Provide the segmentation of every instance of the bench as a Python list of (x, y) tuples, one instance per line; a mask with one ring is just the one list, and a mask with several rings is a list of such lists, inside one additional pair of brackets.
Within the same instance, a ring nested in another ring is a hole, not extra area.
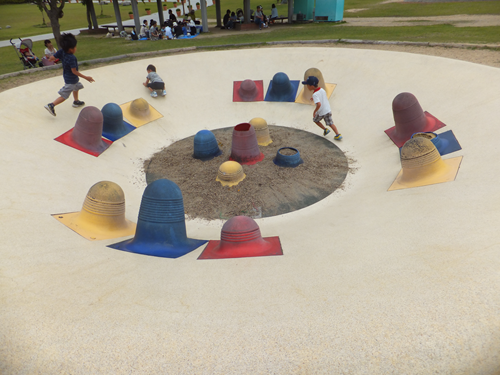
[(282, 24), (284, 20), (287, 20), (288, 23), (288, 17), (278, 17), (274, 20), (273, 20), (275, 24), (278, 20), (281, 21)]
[[(109, 29), (108, 30), (109, 33), (111, 28), (112, 30), (113, 28), (113, 33), (116, 33), (118, 26), (116, 25), (100, 25), (100, 27)], [(135, 30), (135, 25), (133, 26), (126, 25), (122, 25), (124, 30), (129, 29), (133, 30), (134, 28)]]

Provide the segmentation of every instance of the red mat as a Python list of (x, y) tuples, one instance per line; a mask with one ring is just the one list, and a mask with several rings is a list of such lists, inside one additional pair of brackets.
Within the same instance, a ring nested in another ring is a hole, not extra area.
[(78, 144), (72, 139), (71, 135), (74, 129), (75, 128), (73, 128), (54, 139), (57, 141), (71, 147), (91, 155), (97, 157), (109, 147), (113, 142), (108, 140), (101, 137), (102, 141), (108, 146), (101, 151), (100, 152), (88, 149), (85, 148)]
[(244, 81), (234, 81), (233, 86), (233, 102), (249, 102), (262, 101), (264, 100), (263, 85), (263, 80), (258, 80), (253, 82), (256, 84), (257, 94), (252, 100), (245, 100), (240, 96), (239, 92), (241, 85)]

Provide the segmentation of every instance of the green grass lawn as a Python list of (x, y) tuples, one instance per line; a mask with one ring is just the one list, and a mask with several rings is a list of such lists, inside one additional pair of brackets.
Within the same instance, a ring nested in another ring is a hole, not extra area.
[[(346, 17), (413, 17), (436, 16), (470, 14), (500, 14), (500, 1), (457, 2), (441, 3), (396, 3), (376, 4), (371, 0), (353, 0), (360, 4), (355, 8), (368, 8), (367, 10), (353, 13), (347, 13), (343, 15)], [(366, 5), (361, 4), (366, 2)], [(347, 0), (346, 3), (351, 1)]]
[[(355, 39), (407, 41), (444, 42), (486, 43), (500, 43), (500, 27), (475, 27), (459, 28), (449, 25), (444, 25), (397, 27), (348, 27), (341, 24), (306, 24), (289, 26), (276, 27), (269, 33), (252, 33), (232, 36), (228, 30), (228, 36), (208, 38), (197, 38), (188, 40), (160, 41), (127, 41), (123, 39), (113, 39), (101, 37), (85, 36), (79, 36), (77, 56), (80, 61), (132, 53), (151, 51), (192, 46), (208, 46), (241, 43), (296, 40), (311, 40), (345, 38)], [(13, 47), (0, 48), (0, 59), (2, 63), (0, 67), (0, 74), (21, 70), (22, 66), (17, 58)], [(34, 42), (34, 51), (39, 57), (43, 55), (43, 42)]]
[[(343, 39), (355, 39), (401, 41), (447, 42), (478, 43), (500, 43), (500, 27), (455, 27), (451, 25), (441, 25), (423, 26), (416, 23), (412, 26), (398, 27), (348, 27), (343, 24), (321, 23), (312, 24), (296, 24), (273, 27), (270, 32), (260, 33), (232, 34), (229, 30), (226, 36), (211, 37), (210, 34), (190, 40), (162, 41), (127, 41), (123, 39), (110, 39), (103, 36), (86, 36), (80, 35), (77, 56), (80, 61), (126, 54), (193, 46), (215, 46), (215, 45), (295, 40)], [(500, 6), (500, 1), (463, 3), (419, 4), (392, 3), (374, 6), (379, 0), (347, 0), (346, 7), (358, 8), (372, 7), (366, 14), (377, 12), (381, 16), (389, 16), (407, 6), (413, 9), (410, 14), (415, 16), (417, 8), (421, 12), (434, 14), (454, 10), (458, 13), (472, 12), (474, 11), (495, 14)], [(0, 5), (0, 39), (9, 39), (13, 37), (32, 35), (51, 32), (49, 28), (42, 29), (36, 26), (42, 22), (39, 10), (33, 5), (22, 4), (20, 5)], [(70, 3), (65, 6), (65, 15), (61, 20), (61, 29), (86, 28), (85, 9), (81, 4)], [(0, 74), (22, 70), (22, 66), (13, 48), (9, 46), (0, 49)], [(243, 4), (241, 0), (226, 0), (222, 9), (235, 9)], [(42, 58), (44, 49), (43, 42), (34, 42), (34, 53)], [(154, 8), (156, 3), (139, 2), (140, 14), (146, 14), (145, 8)], [(114, 15), (112, 5), (103, 5), (104, 15)], [(120, 6), (123, 20), (127, 19), (130, 7)], [(258, 3), (270, 9), (270, 4), (275, 0), (265, 0)], [(286, 14), (287, 5), (278, 5), (280, 14)], [(214, 18), (215, 8), (209, 6), (209, 17)], [(114, 21), (114, 17), (109, 17), (101, 23), (109, 23)], [(12, 25), (12, 29), (5, 29), (4, 26), (7, 21)], [(100, 6), (96, 6), (96, 13), (100, 14)], [(376, 9), (386, 9), (381, 13)], [(193, 5), (198, 0), (193, 0)], [(196, 16), (200, 16), (199, 10)]]
[[(8, 40), (12, 38), (25, 37), (49, 33), (53, 32), (50, 27), (42, 27), (42, 15), (36, 5), (30, 4), (9, 4), (0, 6), (0, 40)], [(64, 7), (64, 16), (60, 21), (61, 31), (79, 28), (87, 28), (88, 26), (86, 19), (86, 9), (83, 5), (72, 0), (72, 3), (66, 3)], [(112, 4), (103, 5), (102, 9), (104, 17), (100, 19), (101, 7), (102, 6), (95, 4), (95, 10), (98, 17), (98, 23), (103, 24), (114, 23), (116, 21)], [(140, 17), (147, 14), (145, 9), (150, 8), (152, 13), (157, 12), (157, 2), (139, 1), (138, 5)], [(235, 10), (242, 7), (242, 0), (228, 0), (223, 2), (222, 11), (222, 16), (226, 9)], [(123, 22), (130, 21), (128, 12), (133, 10), (131, 6), (120, 6), (120, 12)], [(262, 5), (267, 12), (270, 14), (271, 4), (276, 2), (276, 0), (259, 0), (258, 4)], [(207, 14), (209, 19), (215, 19), (216, 14), (214, 5), (207, 8)], [(277, 5), (278, 12), (283, 15), (287, 14), (287, 5)], [(201, 10), (196, 10), (196, 3), (200, 0), (191, 0), (197, 18), (201, 18)], [(168, 9), (173, 9), (173, 2), (168, 2)], [(6, 25), (11, 25), (10, 29), (5, 28)], [(45, 21), (49, 20), (45, 13)], [(255, 9), (257, 3), (255, 0)]]

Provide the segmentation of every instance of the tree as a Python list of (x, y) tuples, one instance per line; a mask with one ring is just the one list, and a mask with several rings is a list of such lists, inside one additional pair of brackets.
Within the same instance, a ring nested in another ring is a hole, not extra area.
[(60, 0), (60, 6), (58, 6), (58, 0), (35, 0), (35, 2), (39, 8), (43, 9), (47, 13), (57, 45), (60, 49), (60, 35), (61, 37), (59, 19), (63, 17), (64, 15), (63, 9), (65, 4), (65, 0)]
[(96, 16), (95, 11), (94, 5), (92, 0), (82, 0), (82, 4), (86, 7), (87, 15), (88, 29), (98, 29), (98, 24)]

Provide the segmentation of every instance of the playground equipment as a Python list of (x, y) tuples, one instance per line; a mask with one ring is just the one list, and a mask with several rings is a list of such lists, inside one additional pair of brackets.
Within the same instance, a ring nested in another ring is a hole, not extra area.
[(238, 161), (241, 164), (245, 164), (249, 165), (254, 164), (264, 159), (264, 155), (260, 151), (255, 130), (251, 124), (247, 123), (242, 123), (235, 126), (233, 130), (230, 160)]
[(298, 149), (291, 147), (281, 147), (277, 152), (276, 156), (273, 160), (274, 164), (281, 167), (289, 167), (294, 168), (303, 163), (303, 161), (300, 156)]
[(445, 182), (453, 181), (455, 178), (462, 159), (462, 157), (459, 157), (443, 160), (433, 143), (428, 139), (424, 137), (415, 137), (406, 142), (401, 150), (401, 163), (402, 169), (388, 191), (435, 184)]
[(461, 147), (453, 133), (451, 129), (449, 131), (439, 134), (431, 132), (421, 132), (413, 134), (411, 138), (419, 137), (423, 137), (429, 139), (434, 144), (441, 156), (457, 151), (461, 149)]
[[(323, 88), (326, 92), (327, 97), (330, 98), (337, 84), (326, 84), (323, 75), (319, 69), (315, 68), (311, 68), (306, 70), (304, 74), (304, 81), (306, 81), (308, 77), (313, 76), (319, 79), (318, 87)], [(297, 103), (316, 105), (312, 100), (313, 90), (309, 90), (307, 86), (304, 84), (301, 90), (295, 101)]]
[(261, 80), (255, 81), (248, 79), (243, 81), (235, 81), (233, 85), (233, 102), (243, 102), (262, 101), (264, 100), (263, 91), (263, 81)]
[(57, 141), (84, 152), (97, 157), (109, 147), (112, 142), (102, 138), (103, 126), (103, 116), (101, 112), (98, 108), (91, 106), (87, 106), (81, 110), (74, 127), (65, 133), (54, 139)]
[(135, 237), (131, 239), (108, 246), (111, 248), (139, 254), (170, 258), (177, 258), (186, 254), (194, 250), (208, 241), (187, 238), (185, 222), (183, 198), (179, 187), (172, 181), (165, 179), (160, 179), (151, 183), (145, 190), (141, 202)]
[(211, 131), (207, 130), (201, 130), (195, 135), (194, 140), (194, 149), (193, 158), (199, 159), (203, 161), (207, 161), (213, 159), (213, 158), (222, 154), (215, 136)]
[(133, 126), (138, 127), (142, 126), (150, 122), (163, 117), (160, 113), (149, 104), (144, 98), (139, 98), (119, 106), (122, 108), (124, 117), (129, 120), (129, 121)]
[(265, 99), (265, 101), (283, 102), (294, 102), (295, 100), (299, 84), (299, 80), (290, 81), (289, 77), (283, 72), (279, 72), (274, 75), (272, 80), (270, 83)]
[(254, 127), (257, 139), (258, 145), (261, 146), (267, 146), (272, 143), (272, 140), (270, 136), (268, 125), (266, 120), (262, 118), (257, 117), (250, 120), (249, 123)]
[(209, 241), (209, 243), (198, 259), (215, 259), (230, 258), (253, 257), (277, 255), (283, 255), (279, 237), (272, 237), (262, 238), (259, 226), (252, 218), (245, 216), (236, 216), (227, 221), (222, 228), (220, 241)]
[(122, 237), (133, 235), (135, 231), (136, 225), (125, 218), (125, 199), (124, 192), (118, 184), (110, 181), (100, 181), (92, 186), (89, 190), (84, 201), (83, 206), (80, 212), (51, 215), (66, 226), (82, 236), (90, 240), (102, 240)]
[(103, 116), (103, 128), (102, 135), (109, 140), (114, 141), (123, 137), (135, 129), (136, 128), (123, 120), (123, 114), (122, 110), (119, 105), (113, 103), (109, 103), (104, 105), (101, 111)]
[(393, 101), (392, 106), (393, 114), (395, 122), (395, 126), (384, 131), (398, 147), (402, 147), (405, 142), (410, 139), (413, 134), (419, 132), (432, 132), (445, 126), (445, 125), (429, 113), (423, 111), (416, 97), (410, 93), (405, 92), (397, 95)]
[(226, 161), (219, 167), (218, 174), (215, 180), (219, 182), (224, 186), (229, 186), (229, 187), (238, 185), (241, 181), (245, 179), (246, 176), (243, 171), (242, 166), (238, 162), (234, 161)]

